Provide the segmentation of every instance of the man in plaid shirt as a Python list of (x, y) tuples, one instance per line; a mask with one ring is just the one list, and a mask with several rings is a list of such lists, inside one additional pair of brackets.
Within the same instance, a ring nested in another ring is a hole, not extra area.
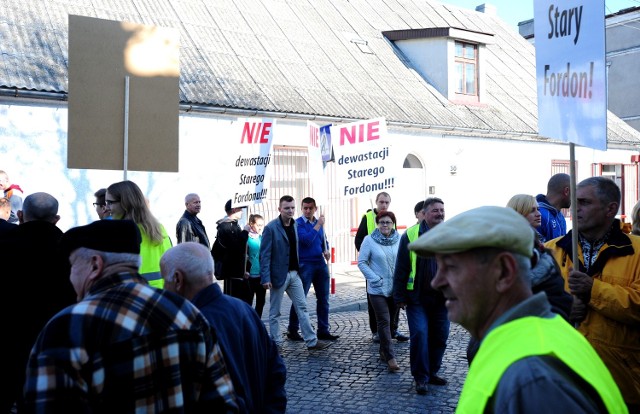
[(78, 303), (68, 307), (52, 318), (42, 331), (30, 355), (24, 392), (27, 412), (161, 413), (209, 412), (232, 413), (239, 412), (236, 396), (214, 332), (199, 311), (188, 301), (170, 292), (150, 287), (138, 273), (140, 236), (137, 226), (130, 220), (102, 220), (66, 231), (60, 242), (61, 251), (69, 258), (71, 266), (70, 279), (78, 296)]

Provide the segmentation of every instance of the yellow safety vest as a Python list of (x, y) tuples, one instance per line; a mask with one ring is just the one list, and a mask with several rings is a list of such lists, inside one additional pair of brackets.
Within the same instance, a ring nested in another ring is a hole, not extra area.
[(368, 233), (366, 234), (370, 234), (376, 229), (376, 225), (375, 220), (376, 215), (372, 210), (365, 213), (365, 216), (367, 220), (367, 227)]
[(628, 411), (619, 389), (605, 365), (583, 335), (576, 330), (560, 317), (556, 315), (552, 318), (526, 317), (509, 322), (496, 328), (487, 335), (471, 365), (455, 413), (483, 413), (488, 401), (493, 395), (504, 372), (515, 362), (525, 357), (548, 355), (556, 357), (592, 386), (601, 398), (609, 413), (627, 413)]
[(162, 228), (163, 240), (161, 244), (154, 244), (140, 225), (139, 226), (142, 239), (140, 246), (141, 265), (139, 271), (140, 275), (145, 278), (151, 287), (163, 288), (164, 284), (164, 281), (160, 273), (160, 259), (164, 253), (166, 251), (172, 247), (170, 239), (163, 226)]
[[(414, 290), (414, 286), (415, 278), (417, 263), (417, 255), (415, 251), (409, 251), (409, 256), (411, 264), (411, 271), (409, 276), (406, 289), (411, 291)], [(418, 238), (419, 232), (420, 222), (408, 228), (406, 232), (407, 234), (409, 243), (413, 242)]]

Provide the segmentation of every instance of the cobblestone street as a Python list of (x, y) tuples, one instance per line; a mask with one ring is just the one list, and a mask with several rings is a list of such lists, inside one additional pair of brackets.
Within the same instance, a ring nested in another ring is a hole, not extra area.
[[(468, 333), (458, 325), (452, 324), (451, 331), (440, 375), (450, 382), (445, 386), (429, 385), (427, 395), (418, 395), (415, 391), (409, 364), (409, 342), (399, 343), (394, 340), (394, 346), (402, 372), (389, 374), (385, 364), (378, 360), (378, 344), (372, 341), (368, 321), (364, 279), (356, 266), (347, 266), (332, 270), (336, 281), (336, 294), (330, 298), (331, 311), (330, 316), (331, 332), (341, 336), (328, 350), (308, 352), (303, 342), (285, 340), (282, 353), (287, 369), (288, 413), (305, 413), (312, 414), (335, 413), (453, 413), (467, 372), (467, 362), (465, 356)], [(286, 323), (290, 302), (285, 294), (282, 309), (281, 331), (286, 333)], [(315, 296), (312, 287), (308, 297), (308, 301), (312, 324), (316, 327), (315, 308)], [(400, 331), (408, 335), (405, 312), (401, 310)], [(268, 325), (268, 305), (263, 311), (263, 321)]]

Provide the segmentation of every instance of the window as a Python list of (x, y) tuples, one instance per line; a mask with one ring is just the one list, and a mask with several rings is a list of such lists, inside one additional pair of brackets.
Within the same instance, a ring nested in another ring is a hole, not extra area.
[(478, 96), (477, 74), (478, 50), (477, 45), (473, 44), (456, 41), (455, 44), (455, 58), (454, 62), (455, 66), (456, 82), (456, 93), (465, 95)]

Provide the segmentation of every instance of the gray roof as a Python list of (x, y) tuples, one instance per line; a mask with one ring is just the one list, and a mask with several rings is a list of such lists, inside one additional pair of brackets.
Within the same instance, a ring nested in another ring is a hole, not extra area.
[[(388, 122), (434, 128), (444, 131), (456, 128), (457, 133), (504, 133), (507, 138), (537, 139), (537, 109), (534, 47), (498, 17), (427, 0), (3, 0), (0, 4), (0, 89), (43, 91), (67, 94), (68, 14), (176, 28), (180, 30), (180, 103), (188, 105), (344, 119), (365, 119), (384, 117)], [(417, 73), (402, 52), (383, 36), (384, 31), (443, 28), (447, 27), (492, 34), (496, 42), (486, 46), (486, 105), (452, 104)], [(640, 145), (640, 134), (609, 112), (608, 146)], [(362, 38), (373, 53), (364, 53), (349, 39), (354, 37)]]

